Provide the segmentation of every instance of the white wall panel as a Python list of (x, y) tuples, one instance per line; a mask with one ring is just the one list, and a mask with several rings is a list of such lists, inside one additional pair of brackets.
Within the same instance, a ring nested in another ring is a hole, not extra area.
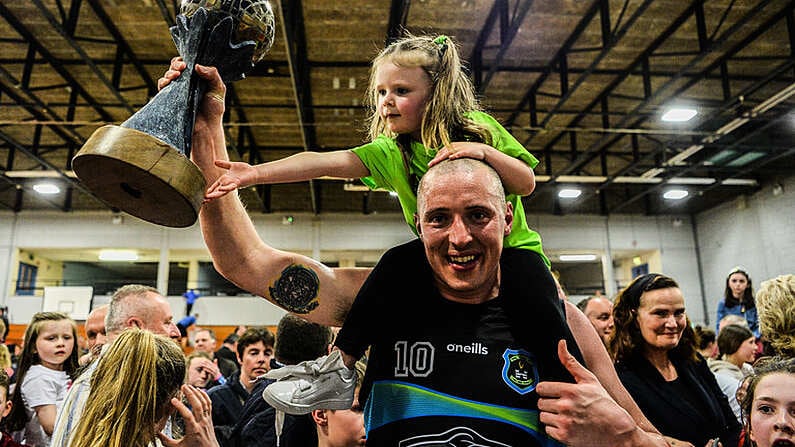
[[(726, 272), (738, 263), (748, 268), (756, 285), (762, 280), (776, 275), (795, 272), (795, 177), (782, 181), (784, 193), (776, 196), (769, 187), (747, 197), (741, 206), (735, 201), (700, 214), (695, 218), (710, 320), (714, 320), (714, 307), (722, 293)], [(663, 272), (675, 278), (682, 285), (691, 319), (695, 322), (703, 322), (701, 285), (696, 257), (696, 243), (690, 216), (566, 216), (528, 215), (529, 224), (540, 232), (547, 251), (568, 250), (589, 250), (604, 254), (610, 249), (613, 254), (624, 252), (658, 252)], [(125, 215), (121, 225), (111, 224), (112, 213), (13, 213), (0, 210), (0, 283), (3, 302), (16, 306), (16, 300), (4, 295), (16, 278), (11, 278), (16, 248), (74, 248), (121, 247), (163, 250), (206, 250), (198, 224), (182, 230), (156, 226)], [(414, 238), (400, 214), (384, 215), (327, 215), (295, 214), (293, 225), (282, 225), (282, 215), (253, 215), (258, 234), (276, 248), (336, 260), (353, 258), (371, 263), (387, 248)], [(281, 315), (265, 300), (252, 297), (207, 297), (199, 300), (214, 324), (252, 324), (264, 318), (261, 324), (273, 324)], [(181, 298), (174, 298), (172, 305), (178, 318), (182, 313)], [(26, 316), (36, 305), (31, 301), (25, 301), (20, 308)]]
[(722, 298), (727, 274), (735, 266), (743, 266), (750, 274), (755, 287), (765, 280), (779, 275), (795, 273), (795, 188), (795, 176), (780, 181), (784, 192), (775, 196), (770, 185), (751, 195), (697, 215), (697, 229), (704, 276), (704, 285), (713, 321), (717, 303)]

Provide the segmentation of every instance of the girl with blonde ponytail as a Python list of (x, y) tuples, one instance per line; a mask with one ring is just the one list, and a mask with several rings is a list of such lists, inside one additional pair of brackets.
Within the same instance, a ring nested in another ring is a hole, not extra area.
[[(210, 400), (204, 393), (188, 385), (182, 386), (185, 370), (184, 356), (179, 346), (171, 339), (138, 329), (128, 329), (121, 334), (102, 357), (91, 379), (90, 393), (85, 408), (69, 444), (70, 447), (143, 447), (161, 442), (167, 445), (199, 447), (218, 447), (212, 427)], [(180, 411), (186, 422), (186, 436), (180, 441), (175, 441), (160, 434), (174, 410)], [(194, 411), (189, 410), (178, 398), (180, 387)]]

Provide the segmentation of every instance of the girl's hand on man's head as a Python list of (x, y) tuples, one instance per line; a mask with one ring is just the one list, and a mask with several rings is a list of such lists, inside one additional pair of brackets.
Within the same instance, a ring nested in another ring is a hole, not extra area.
[(470, 142), (454, 142), (449, 145), (439, 150), (435, 157), (427, 164), (430, 167), (442, 161), (447, 159), (470, 158), (485, 161), (488, 151), (493, 149), (492, 147), (482, 143)]

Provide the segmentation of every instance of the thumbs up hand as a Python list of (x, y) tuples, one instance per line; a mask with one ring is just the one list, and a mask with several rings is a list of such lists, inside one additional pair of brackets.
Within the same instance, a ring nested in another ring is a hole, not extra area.
[(546, 425), (545, 430), (549, 436), (569, 446), (608, 446), (633, 445), (640, 430), (628, 412), (621, 407), (613, 400), (594, 375), (582, 365), (568, 352), (565, 340), (560, 340), (558, 346), (558, 356), (561, 363), (575, 379), (575, 383), (551, 382), (540, 382), (536, 389), (539, 396), (538, 405), (540, 412), (540, 421)]

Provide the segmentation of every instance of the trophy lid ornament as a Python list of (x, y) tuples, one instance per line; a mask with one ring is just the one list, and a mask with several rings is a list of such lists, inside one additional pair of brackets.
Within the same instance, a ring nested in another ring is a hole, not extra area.
[(149, 222), (170, 227), (186, 227), (195, 223), (203, 200), (206, 184), (200, 170), (189, 160), (194, 121), (206, 89), (206, 83), (194, 73), (195, 65), (216, 66), (225, 83), (241, 80), (269, 50), (273, 44), (275, 27), (274, 16), (269, 3), (263, 0), (183, 0), (180, 13), (176, 18), (176, 24), (170, 30), (178, 52), (188, 66), (179, 77), (163, 89), (143, 107), (120, 126), (108, 125), (96, 130), (73, 159), (72, 166), (80, 181), (97, 196), (112, 206)]
[(275, 29), (274, 16), (269, 2), (261, 0), (183, 0), (181, 6), (181, 14), (189, 18), (200, 8), (210, 11), (223, 11), (235, 17), (237, 26), (234, 31), (234, 38), (235, 42), (252, 41), (256, 44), (252, 61), (256, 63), (262, 60), (273, 44)]

